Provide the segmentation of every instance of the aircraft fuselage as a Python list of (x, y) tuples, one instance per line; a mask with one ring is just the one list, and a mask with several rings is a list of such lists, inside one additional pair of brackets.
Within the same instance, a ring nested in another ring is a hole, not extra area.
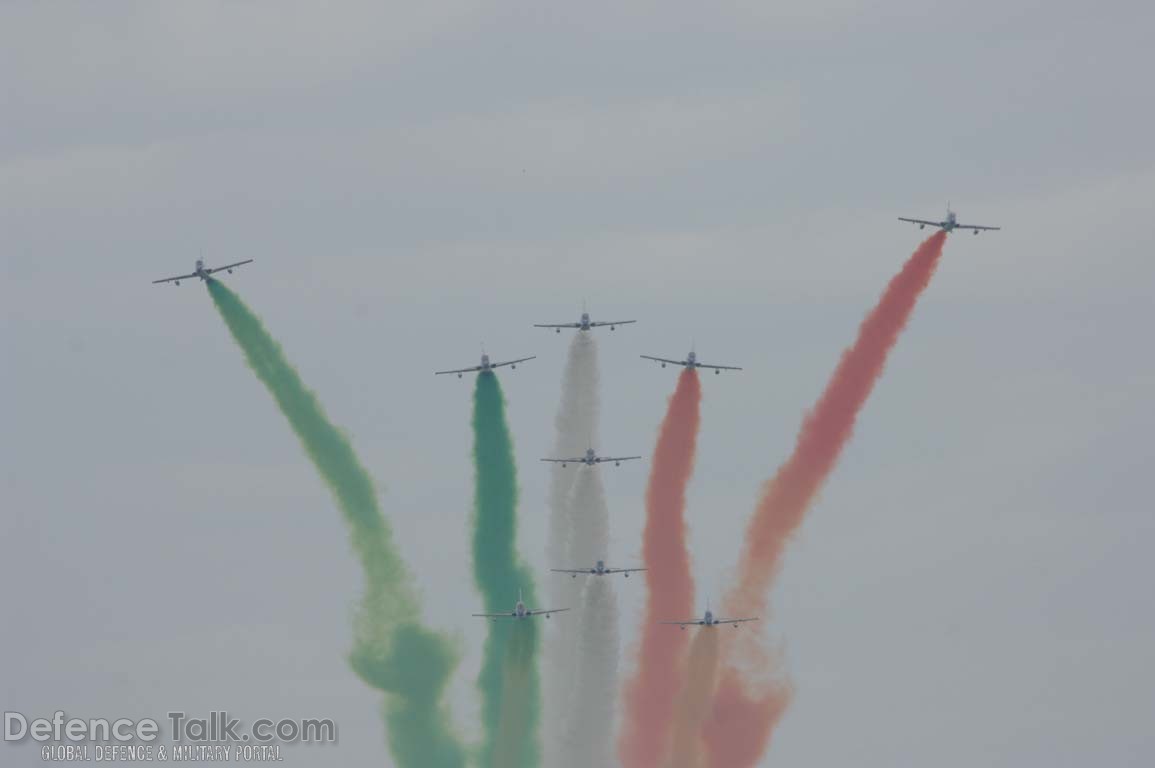
[[(919, 229), (925, 229), (928, 223), (932, 226), (936, 226), (945, 232), (950, 233), (960, 228), (956, 214), (948, 208), (946, 220), (936, 223), (931, 222), (919, 224)], [(973, 228), (973, 234), (977, 235), (983, 227)], [(964, 229), (969, 227), (964, 226), (960, 227)]]
[[(203, 281), (208, 281), (210, 279), (210, 274), (206, 271), (203, 259), (197, 259), (195, 263), (194, 275)], [(180, 284), (180, 280), (174, 280), (174, 285), (179, 286)]]

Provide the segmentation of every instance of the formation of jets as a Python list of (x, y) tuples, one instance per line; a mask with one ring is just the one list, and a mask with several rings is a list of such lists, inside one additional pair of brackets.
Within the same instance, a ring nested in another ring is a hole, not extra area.
[[(487, 619), (494, 622), (507, 619), (516, 621), (529, 619), (539, 616), (549, 618), (552, 614), (566, 611), (570, 608), (532, 609), (526, 607), (520, 589), (518, 599), (511, 611), (490, 613), (474, 613), (474, 617)], [(739, 624), (758, 620), (758, 617), (727, 618), (715, 616), (708, 606), (702, 618), (682, 621), (659, 621), (660, 624), (678, 626), (682, 631), (688, 626), (711, 628), (726, 625), (730, 625), (737, 629)], [(570, 574), (574, 578), (580, 574), (599, 575), (607, 575), (622, 573), (627, 579), (630, 572), (644, 571), (644, 568), (630, 569), (622, 569), (606, 568), (603, 561), (598, 561), (594, 569), (550, 569), (555, 572)]]
[[(569, 608), (536, 609), (526, 608), (520, 589), (518, 599), (511, 612), (477, 613), (472, 616), (496, 621), (500, 619), (523, 620), (568, 611)], [(930, 225), (949, 233), (956, 229), (971, 230), (977, 235), (981, 231), (992, 231), (1002, 229), (994, 226), (961, 224), (948, 204), (946, 218), (939, 221), (899, 217), (900, 221), (918, 224), (921, 230)], [(181, 280), (197, 278), (203, 281), (210, 281), (214, 274), (223, 271), (231, 274), (234, 269), (253, 262), (249, 259), (213, 268), (207, 267), (202, 259), (197, 259), (192, 273), (153, 280), (154, 284), (170, 282), (179, 286)], [(683, 630), (688, 626), (711, 628), (728, 624), (736, 628), (742, 623), (757, 621), (757, 617), (728, 618), (715, 616), (708, 604), (701, 619), (663, 621), (658, 623), (677, 626)], [(534, 328), (552, 328), (559, 334), (563, 328), (586, 332), (598, 327), (608, 326), (612, 332), (618, 325), (634, 324), (637, 320), (593, 321), (584, 307), (578, 322), (551, 324), (535, 324)], [(533, 360), (534, 356), (493, 363), (487, 354), (482, 353), (479, 365), (458, 369), (436, 371), (435, 375), (455, 374), (460, 378), (467, 373), (484, 374), (505, 366), (515, 369), (518, 364)], [(611, 461), (618, 467), (622, 461), (639, 460), (641, 456), (609, 457), (598, 456), (593, 448), (588, 448), (584, 456), (567, 458), (542, 458), (544, 462), (558, 463), (565, 467), (572, 463), (591, 467)], [(641, 355), (642, 358), (660, 363), (663, 368), (673, 364), (688, 369), (708, 368), (717, 374), (724, 370), (743, 370), (736, 366), (707, 364), (699, 361), (695, 352), (692, 348), (684, 360)], [(603, 576), (621, 574), (627, 579), (630, 573), (643, 572), (646, 568), (608, 568), (603, 560), (598, 560), (593, 567), (573, 569), (553, 568), (551, 572), (567, 574), (576, 579), (578, 575)]]
[(636, 460), (641, 456), (612, 457), (604, 457), (596, 455), (594, 449), (588, 448), (584, 456), (571, 458), (543, 458), (539, 460), (544, 462), (559, 463), (563, 469), (569, 464), (583, 464), (587, 466), (594, 466), (600, 463), (609, 462), (613, 462), (615, 466), (620, 466), (621, 461)]
[(946, 218), (941, 221), (935, 221), (902, 217), (898, 217), (898, 220), (911, 223), (918, 224), (920, 229), (924, 229), (929, 225), (943, 230), (948, 233), (956, 229), (966, 230), (970, 228), (976, 236), (981, 231), (993, 231), (1000, 230), (1002, 227), (991, 226), (962, 224), (958, 222), (955, 212), (951, 210), (948, 203)]
[[(619, 467), (622, 461), (639, 460), (641, 456), (600, 456), (591, 446), (582, 456), (540, 458), (544, 462), (558, 464), (563, 468), (571, 464), (593, 467), (610, 462)], [(512, 610), (506, 612), (486, 613), (477, 613), (472, 616), (496, 622), (503, 619), (524, 620), (543, 615), (548, 619), (552, 614), (570, 610), (566, 608), (537, 609), (527, 608), (519, 590), (519, 597)], [(579, 575), (604, 576), (620, 574), (627, 579), (631, 573), (644, 572), (647, 568), (619, 568), (607, 567), (604, 560), (597, 560), (593, 567), (579, 568), (552, 568), (550, 572), (566, 574), (575, 580)], [(578, 322), (551, 324), (535, 324), (534, 327), (552, 328), (559, 334), (563, 328), (586, 332), (598, 327), (609, 326), (612, 331), (618, 326), (638, 322), (634, 320), (593, 321), (588, 312), (583, 311)], [(691, 350), (684, 361), (644, 355), (640, 357), (658, 362), (663, 366), (676, 365), (692, 369), (705, 368), (714, 370), (716, 374), (723, 370), (743, 370), (738, 366), (716, 365), (699, 362), (695, 351)], [(535, 358), (534, 356), (498, 363), (491, 362), (488, 356), (483, 353), (480, 365), (466, 368), (434, 372), (436, 375), (455, 374), (460, 378), (466, 373), (484, 374), (496, 368), (507, 365), (513, 368), (518, 364)], [(707, 608), (704, 619), (681, 622), (660, 622), (666, 624), (674, 624), (683, 629), (690, 625), (712, 627), (724, 624), (736, 624), (756, 620), (752, 618), (719, 619)]]
[(252, 262), (253, 258), (215, 268), (206, 267), (203, 259), (197, 259), (195, 263), (195, 268), (193, 272), (189, 274), (170, 277), (152, 281), (155, 284), (171, 282), (178, 286), (181, 280), (187, 279), (198, 278), (204, 281), (209, 280), (211, 275), (218, 272), (225, 271), (231, 274), (233, 269)]

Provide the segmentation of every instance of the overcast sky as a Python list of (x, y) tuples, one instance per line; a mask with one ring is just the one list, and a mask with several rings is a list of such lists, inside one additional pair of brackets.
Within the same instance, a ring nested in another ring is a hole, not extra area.
[[(321, 3), (254, 1), (182, 3), (0, 3), (0, 428), (1, 707), (35, 716), (137, 717), (225, 708), (242, 718), (328, 716), (340, 723), (340, 746), (290, 751), (290, 765), (389, 766), (376, 695), (344, 663), (360, 577), (339, 513), (270, 398), (246, 367), (201, 285), (151, 286), (150, 280), (186, 271), (201, 253), (210, 262), (257, 259), (227, 280), (265, 321), (383, 489), (382, 502), (422, 588), (428, 622), (457, 636), (465, 655), (451, 698), (463, 733), (476, 734), (480, 624), (467, 554), (471, 482), (468, 381), (434, 379), (431, 371), (474, 363), (482, 345), (496, 357), (539, 355), (503, 378), (520, 466), (520, 548), (545, 580), (546, 473), (536, 460), (549, 448), (567, 339), (530, 326), (575, 319), (585, 298), (595, 316), (636, 317), (639, 324), (600, 335), (604, 450), (649, 454), (675, 375), (636, 358), (697, 350), (703, 361), (744, 366), (740, 374), (706, 378), (700, 451), (688, 510), (700, 600), (724, 592), (760, 485), (789, 453), (798, 424), (882, 288), (924, 235), (895, 216), (941, 217), (949, 200), (963, 221), (1004, 226), (1000, 233), (951, 235), (942, 264), (863, 413), (854, 439), (790, 551), (765, 631), (782, 643), (797, 694), (763, 765), (1150, 766), (1155, 748), (1152, 449), (1155, 148), (1151, 2), (858, 2)], [(638, 562), (647, 461), (606, 470), (615, 561)], [(642, 583), (619, 584), (626, 652), (635, 641)], [(4, 765), (39, 765), (35, 750), (5, 746)]]

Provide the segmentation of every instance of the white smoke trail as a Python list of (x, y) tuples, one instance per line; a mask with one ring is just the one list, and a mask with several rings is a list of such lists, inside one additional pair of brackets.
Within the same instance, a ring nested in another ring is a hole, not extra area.
[[(577, 585), (586, 582), (580, 596), (580, 613), (565, 628), (577, 638), (570, 664), (573, 671), (567, 691), (568, 705), (560, 742), (552, 764), (562, 768), (579, 768), (614, 765), (613, 727), (618, 686), (616, 678), (619, 656), (617, 604), (611, 577), (590, 575), (573, 580)], [(605, 559), (609, 543), (609, 514), (600, 467), (580, 467), (575, 481), (570, 501), (572, 532), (568, 547), (570, 568), (592, 565), (596, 560)]]
[(568, 568), (591, 567), (598, 559), (606, 559), (608, 546), (608, 509), (601, 474), (603, 470), (599, 467), (581, 466), (575, 470), (577, 475), (572, 491), (569, 506), (571, 513), (571, 533), (567, 548)]
[[(590, 332), (577, 332), (571, 341), (562, 380), (561, 398), (555, 418), (556, 436), (551, 457), (579, 457), (596, 440), (599, 411), (598, 382), (599, 377), (596, 340)], [(543, 712), (545, 759), (552, 765), (550, 751), (561, 741), (571, 699), (570, 690), (576, 669), (577, 637), (573, 622), (550, 622), (543, 644)], [(575, 534), (575, 511), (571, 505), (571, 494), (581, 467), (552, 464), (548, 501), (549, 508), (547, 562), (550, 568), (572, 568), (585, 563), (570, 564), (571, 542)], [(576, 621), (580, 615), (578, 609), (582, 583), (552, 573), (547, 591), (550, 607), (570, 607), (576, 610), (569, 614)]]
[(616, 720), (617, 673), (619, 658), (618, 616), (616, 596), (611, 576), (589, 576), (582, 597), (581, 623), (578, 628), (577, 669), (571, 695), (572, 699), (563, 739), (556, 760), (550, 763), (561, 768), (586, 768), (590, 766), (613, 766), (617, 764), (614, 751), (613, 727)]

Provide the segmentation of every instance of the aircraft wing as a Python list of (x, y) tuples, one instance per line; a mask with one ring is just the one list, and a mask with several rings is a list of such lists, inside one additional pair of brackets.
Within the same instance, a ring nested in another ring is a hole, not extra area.
[(599, 463), (606, 462), (616, 462), (640, 459), (640, 456), (629, 456), (627, 457), (599, 457), (595, 458), (595, 462)]
[(467, 368), (434, 372), (435, 375), (452, 374), (457, 374), (471, 372), (477, 372), (482, 370), (481, 366), (474, 366)]
[(533, 327), (546, 328), (580, 328), (582, 324), (574, 322), (569, 323), (551, 324), (534, 324)]
[(588, 569), (549, 569), (553, 572), (572, 574), (587, 574), (594, 573), (593, 569), (586, 568)]
[(584, 461), (584, 457), (578, 457), (576, 458), (541, 458), (540, 461), (555, 463), (580, 463)]
[(627, 320), (625, 321), (605, 321), (589, 322), (590, 327), (612, 326), (628, 324), (638, 322), (635, 320)]
[(684, 627), (689, 626), (702, 625), (706, 622), (700, 619), (684, 621), (660, 621), (659, 624), (668, 625), (675, 625)]
[(490, 368), (495, 368), (510, 365), (514, 365), (530, 360), (535, 359), (536, 356), (532, 356), (528, 357), (514, 360), (497, 363), (491, 363)]
[(717, 365), (713, 365), (698, 363), (698, 367), (711, 369), (718, 370), (742, 370), (742, 368), (733, 366)]
[(561, 612), (569, 610), (568, 608), (564, 608), (560, 609), (548, 609), (530, 610), (526, 612), (526, 616), (534, 616), (543, 615), (548, 616), (553, 613)]
[(171, 277), (152, 281), (154, 285), (155, 284), (163, 283), (187, 279), (191, 279), (197, 277), (196, 273), (191, 274)]
[(642, 358), (659, 362), (677, 365), (686, 365), (685, 361), (674, 360), (656, 357), (645, 355), (640, 355), (641, 359)]
[(500, 618), (516, 618), (516, 614), (511, 611), (510, 612), (496, 613), (483, 613), (473, 614), (474, 617), (479, 617), (495, 619)]
[(759, 620), (755, 617), (753, 618), (715, 618), (714, 620), (715, 624), (734, 624)]
[(956, 224), (956, 229), (985, 230), (992, 231), (1001, 229), (1001, 227), (974, 225)]
[(222, 271), (227, 270), (253, 262), (253, 259), (248, 259), (239, 262), (204, 270), (208, 274), (213, 274)]
[(942, 222), (923, 220), (902, 217), (898, 217), (898, 220), (906, 222), (939, 227), (942, 227)]
[(607, 574), (626, 573), (646, 571), (646, 568), (606, 568), (603, 572)]

